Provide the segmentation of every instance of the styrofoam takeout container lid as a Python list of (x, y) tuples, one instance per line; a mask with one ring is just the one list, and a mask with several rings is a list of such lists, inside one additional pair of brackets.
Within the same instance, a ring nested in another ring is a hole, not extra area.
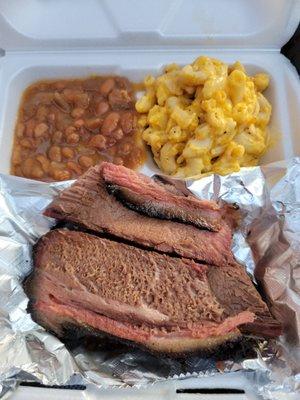
[[(297, 26), (300, 16), (300, 0), (127, 0), (0, 0), (0, 87), (0, 173), (9, 173), (14, 127), (21, 95), (25, 88), (37, 79), (82, 77), (92, 74), (123, 74), (133, 81), (139, 82), (149, 73), (158, 74), (166, 63), (175, 62), (183, 65), (191, 62), (200, 55), (212, 56), (229, 63), (239, 60), (245, 65), (248, 73), (267, 72), (271, 78), (270, 86), (265, 93), (274, 108), (270, 124), (271, 134), (274, 138), (274, 144), (263, 158), (261, 163), (267, 163), (300, 155), (300, 143), (298, 129), (300, 125), (300, 83), (295, 69), (280, 52), (281, 46), (291, 37)], [(149, 175), (157, 171), (150, 159), (141, 170)]]

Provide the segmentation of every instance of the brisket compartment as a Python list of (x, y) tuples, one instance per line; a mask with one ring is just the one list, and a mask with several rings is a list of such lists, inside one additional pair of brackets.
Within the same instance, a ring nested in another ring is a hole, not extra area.
[[(163, 252), (175, 254), (209, 264), (222, 266), (233, 261), (231, 250), (231, 244), (232, 234), (231, 223), (222, 218), (223, 210), (215, 202), (201, 201), (192, 196), (176, 195), (162, 186), (153, 182), (152, 187), (149, 183), (150, 179), (133, 172), (134, 180), (131, 176), (132, 188), (126, 199), (127, 206), (117, 199), (121, 187), (119, 184), (117, 190), (112, 190), (112, 181), (115, 176), (114, 187), (117, 179), (120, 184), (120, 176), (125, 169), (117, 166), (113, 171), (107, 162), (91, 168), (70, 187), (61, 192), (47, 208), (44, 215), (75, 224), (89, 230), (108, 233), (118, 238), (125, 239), (134, 243)], [(216, 231), (198, 228), (188, 222), (196, 214)], [(154, 213), (164, 214), (164, 219), (150, 217), (151, 212), (148, 212), (151, 207), (145, 206), (145, 197), (149, 198), (154, 201)], [(139, 183), (149, 195), (143, 197), (139, 193)], [(153, 200), (155, 187), (160, 188), (158, 197)], [(185, 223), (173, 221), (185, 218)], [(108, 193), (107, 186), (109, 190), (115, 192), (115, 196)], [(166, 215), (171, 216), (173, 220), (166, 219)], [(122, 185), (123, 193), (128, 189)], [(149, 215), (143, 215), (146, 208)], [(135, 198), (136, 202), (127, 207)], [(128, 173), (124, 180), (128, 182)], [(140, 206), (143, 202), (143, 213)], [(103, 175), (109, 182), (105, 182)], [(140, 197), (140, 203), (136, 203)], [(199, 210), (195, 211), (199, 205)]]
[[(210, 281), (220, 277), (209, 275), (210, 268), (215, 268), (214, 273), (223, 272), (221, 268), (198, 264), (190, 260), (176, 258), (98, 237), (87, 233), (57, 229), (43, 236), (36, 246), (34, 259), (35, 269), (27, 288), (36, 321), (59, 336), (64, 336), (64, 326), (71, 324), (87, 329), (91, 332), (102, 332), (147, 348), (152, 351), (175, 355), (203, 350), (208, 351), (228, 341), (238, 338), (241, 334), (240, 328), (244, 327), (261, 337), (260, 329), (255, 332), (255, 322), (259, 317), (266, 320), (265, 325), (275, 324), (266, 306), (259, 297), (246, 273), (243, 279), (244, 284), (241, 295), (245, 298), (238, 307), (228, 305), (228, 299), (222, 303), (219, 286), (215, 291)], [(225, 287), (225, 297), (233, 292), (232, 287), (238, 284), (243, 270), (239, 265), (235, 266), (240, 269), (235, 277), (231, 277), (230, 284), (223, 280)]]
[(272, 316), (253, 285), (244, 268), (234, 260), (231, 250), (232, 231), (237, 219), (236, 209), (228, 205), (220, 205), (215, 202), (199, 200), (179, 185), (164, 179), (153, 180), (123, 167), (104, 163), (90, 169), (69, 188), (63, 190), (46, 209), (45, 214), (81, 231), (56, 229), (43, 236), (36, 245), (34, 257), (35, 269), (26, 286), (35, 320), (61, 337), (65, 336), (67, 327), (75, 327), (79, 331), (86, 331), (95, 336), (106, 335), (146, 348), (151, 351), (175, 355), (198, 351), (206, 352), (248, 334), (260, 337), (275, 337), (281, 334), (281, 326)]

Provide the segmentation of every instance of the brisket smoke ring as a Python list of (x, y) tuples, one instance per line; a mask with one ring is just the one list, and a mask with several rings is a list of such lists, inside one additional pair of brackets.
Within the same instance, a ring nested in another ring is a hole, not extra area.
[[(242, 266), (235, 262), (231, 253), (231, 231), (232, 209), (228, 209), (230, 216), (226, 218), (226, 206), (222, 207), (213, 202), (202, 201), (184, 193), (170, 184), (158, 183), (124, 168), (105, 163), (91, 169), (55, 199), (45, 211), (45, 215), (54, 217), (67, 224), (80, 226), (92, 233), (62, 229), (56, 229), (43, 236), (36, 245), (34, 257), (35, 268), (26, 289), (29, 296), (34, 318), (42, 325), (62, 338), (66, 333), (67, 327), (75, 327), (92, 335), (107, 335), (155, 352), (176, 356), (187, 353), (212, 351), (225, 343), (239, 340), (244, 333), (262, 337), (277, 337), (281, 332), (280, 324), (274, 320)], [(164, 220), (159, 220), (150, 216), (149, 208), (164, 215)], [(120, 200), (119, 191), (126, 194), (126, 207)], [(193, 217), (204, 220), (201, 225), (191, 224)], [(110, 194), (112, 186), (118, 193)], [(107, 231), (111, 237), (102, 237)], [(148, 204), (147, 212), (141, 208)], [(169, 257), (174, 252), (178, 257)], [(167, 253), (162, 255), (157, 250)]]

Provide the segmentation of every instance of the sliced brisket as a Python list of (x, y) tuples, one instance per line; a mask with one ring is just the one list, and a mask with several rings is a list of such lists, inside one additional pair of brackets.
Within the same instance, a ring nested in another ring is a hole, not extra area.
[[(172, 354), (209, 349), (240, 336), (240, 328), (245, 327), (260, 337), (265, 331), (256, 328), (256, 319), (266, 325), (275, 323), (247, 275), (240, 277), (240, 269), (233, 267), (233, 272), (229, 273), (230, 283), (222, 279), (226, 275), (222, 268), (208, 267), (189, 260), (184, 260), (91, 235), (86, 233), (64, 230), (54, 230), (42, 237), (36, 246), (34, 258), (35, 268), (27, 289), (35, 319), (45, 327), (62, 336), (64, 326), (69, 323), (88, 328), (92, 331), (101, 332), (136, 343), (154, 351)], [(242, 288), (234, 290), (240, 282)], [(222, 285), (226, 287), (222, 295)], [(214, 285), (216, 278), (220, 282)]]
[(207, 273), (208, 280), (211, 288), (218, 301), (221, 303), (224, 308), (226, 315), (233, 315), (242, 311), (243, 310), (248, 310), (252, 312), (256, 315), (256, 319), (254, 323), (248, 324), (242, 327), (242, 332), (257, 334), (259, 331), (263, 337), (274, 337), (279, 336), (282, 332), (282, 327), (280, 323), (274, 319), (270, 313), (268, 308), (265, 303), (258, 294), (248, 275), (243, 267), (237, 263), (221, 268), (212, 265), (208, 270)]
[(172, 193), (163, 186), (157, 183), (152, 179), (122, 166), (118, 166), (110, 163), (102, 163), (102, 174), (109, 192), (111, 193), (126, 206), (133, 210), (155, 218), (171, 220), (185, 223), (193, 225), (201, 229), (206, 229), (212, 231), (219, 231), (222, 225), (222, 212), (220, 206), (214, 201), (201, 200), (191, 195), (186, 197), (178, 194)]
[[(190, 258), (210, 264), (222, 266), (233, 260), (231, 252), (231, 243), (232, 233), (230, 224), (223, 220), (217, 232), (199, 229), (192, 225), (172, 221), (165, 219), (161, 220), (147, 216), (128, 208), (112, 195), (108, 193), (103, 176), (102, 164), (90, 169), (69, 188), (62, 191), (46, 209), (45, 215), (61, 220), (73, 223), (85, 228), (98, 232), (106, 232), (117, 237), (160, 251), (171, 253), (175, 253), (184, 257)], [(173, 204), (181, 204), (182, 218), (190, 218), (194, 215), (216, 215), (215, 219), (219, 221), (219, 212), (218, 207), (215, 203), (205, 202), (192, 198), (181, 196), (172, 195), (171, 191), (165, 189), (160, 185), (152, 184), (160, 188), (160, 199), (155, 202), (156, 211), (159, 206), (162, 211), (179, 215), (181, 211)], [(194, 209), (190, 207), (193, 211), (188, 215), (188, 204), (198, 205)], [(140, 181), (144, 188), (146, 184), (137, 173), (133, 173)], [(167, 200), (162, 204), (163, 194)], [(139, 197), (134, 193), (137, 202)], [(135, 184), (136, 191), (140, 190)], [(182, 208), (183, 201), (187, 201)], [(172, 198), (173, 203), (168, 200)], [(201, 207), (197, 208), (200, 203)]]

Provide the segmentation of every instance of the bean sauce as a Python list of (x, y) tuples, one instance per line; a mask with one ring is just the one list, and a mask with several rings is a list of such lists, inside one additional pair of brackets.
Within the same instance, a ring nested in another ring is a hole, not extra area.
[(146, 152), (137, 127), (137, 117), (134, 105), (135, 101), (133, 86), (126, 78), (117, 76), (102, 77), (94, 76), (86, 79), (54, 80), (36, 82), (25, 90), (20, 105), (14, 136), (14, 142), (11, 163), (11, 173), (18, 176), (45, 181), (52, 181), (74, 179), (81, 175), (90, 167), (104, 160), (135, 169), (146, 160)]

